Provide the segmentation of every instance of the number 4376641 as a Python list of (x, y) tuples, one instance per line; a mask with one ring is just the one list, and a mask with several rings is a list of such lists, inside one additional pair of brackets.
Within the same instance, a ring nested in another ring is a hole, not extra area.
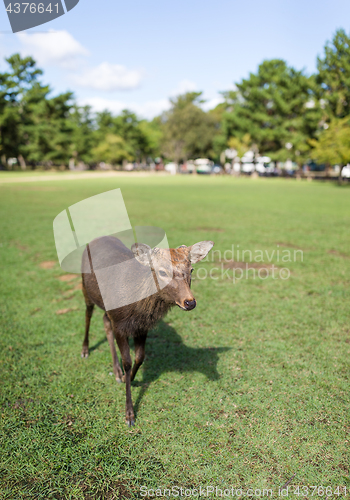
[(56, 10), (57, 13), (59, 13), (59, 3), (53, 5), (53, 9), (51, 3), (45, 8), (44, 3), (35, 4), (37, 3), (14, 3), (12, 9), (12, 3), (9, 3), (6, 9), (7, 12), (17, 14), (22, 13), (26, 13), (26, 12), (34, 14), (35, 13), (42, 13), (47, 12), (51, 13)]
[(317, 496), (321, 497), (324, 496), (329, 497), (333, 495), (347, 495), (347, 487), (339, 487), (333, 488), (333, 490), (331, 486), (323, 487), (325, 486), (296, 486), (293, 490), (294, 495), (301, 496)]

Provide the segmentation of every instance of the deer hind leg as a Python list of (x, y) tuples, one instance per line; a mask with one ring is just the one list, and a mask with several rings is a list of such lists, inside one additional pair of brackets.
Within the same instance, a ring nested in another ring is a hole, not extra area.
[(108, 342), (109, 344), (112, 356), (113, 364), (113, 371), (117, 382), (120, 383), (123, 375), (122, 372), (119, 362), (115, 346), (114, 337), (114, 336), (111, 323), (108, 317), (107, 313), (105, 313), (103, 317), (104, 325)]
[(144, 360), (145, 354), (145, 345), (147, 337), (147, 332), (143, 334), (134, 338), (135, 350), (135, 360), (134, 364), (132, 368), (131, 377), (131, 381), (133, 381), (139, 368), (142, 364)]
[(94, 308), (94, 304), (92, 304), (86, 303), (85, 324), (85, 335), (82, 348), (81, 357), (86, 359), (89, 355), (89, 333), (90, 323)]
[(94, 308), (94, 304), (89, 298), (84, 285), (84, 276), (82, 276), (82, 290), (84, 297), (86, 306), (85, 319), (85, 335), (82, 348), (81, 357), (86, 359), (89, 355), (89, 331), (91, 319), (93, 312)]
[(131, 393), (131, 371), (132, 363), (130, 354), (130, 350), (127, 337), (121, 334), (114, 328), (114, 331), (118, 346), (121, 353), (122, 360), (124, 371), (124, 375), (123, 379), (125, 380), (126, 388), (126, 423), (130, 426), (134, 425), (135, 421), (134, 411), (132, 402)]

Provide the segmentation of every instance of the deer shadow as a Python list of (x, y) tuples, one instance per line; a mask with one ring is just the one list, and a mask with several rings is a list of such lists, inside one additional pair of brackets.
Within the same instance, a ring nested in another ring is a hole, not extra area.
[(94, 351), (98, 349), (100, 346), (106, 342), (107, 342), (107, 338), (106, 336), (103, 338), (95, 344), (93, 346), (89, 347), (89, 354), (90, 354)]
[[(228, 351), (231, 347), (211, 347), (203, 348), (189, 347), (184, 344), (181, 337), (173, 327), (161, 320), (158, 324), (157, 327), (149, 332), (146, 345), (146, 355), (143, 367), (136, 375), (136, 380), (132, 382), (132, 386), (142, 386), (134, 403), (134, 409), (136, 413), (144, 396), (152, 382), (158, 379), (164, 372), (199, 372), (203, 374), (210, 380), (218, 380), (220, 376), (217, 370), (217, 365), (219, 358), (219, 354)], [(142, 381), (140, 376), (142, 372)]]
[[(152, 382), (156, 381), (164, 372), (199, 372), (205, 375), (208, 380), (218, 380), (220, 376), (217, 370), (217, 364), (219, 360), (219, 354), (227, 351), (231, 349), (230, 347), (202, 347), (198, 348), (186, 346), (183, 342), (181, 337), (175, 329), (162, 320), (161, 320), (156, 327), (149, 332), (146, 344), (146, 356), (142, 367), (138, 372), (131, 386), (142, 387), (134, 403), (134, 410), (136, 414), (144, 396)], [(99, 348), (103, 343), (107, 342), (107, 338), (105, 337), (89, 348), (90, 353)], [(120, 354), (117, 349), (119, 360)], [(133, 347), (132, 342), (130, 342), (132, 349)]]

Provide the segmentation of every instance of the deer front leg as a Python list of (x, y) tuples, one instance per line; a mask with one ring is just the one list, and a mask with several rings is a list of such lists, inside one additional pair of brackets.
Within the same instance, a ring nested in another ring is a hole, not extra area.
[(111, 323), (106, 312), (103, 317), (103, 320), (107, 338), (110, 348), (112, 356), (113, 364), (113, 371), (117, 382), (120, 383), (122, 379), (123, 375), (119, 362), (115, 346), (115, 341)]
[(134, 338), (135, 350), (135, 361), (132, 369), (131, 376), (131, 381), (133, 381), (139, 368), (142, 364), (144, 360), (145, 354), (145, 345), (147, 337), (147, 332)]
[(134, 411), (132, 402), (131, 393), (131, 371), (132, 363), (130, 354), (130, 350), (127, 337), (121, 334), (114, 328), (114, 331), (118, 346), (120, 350), (121, 354), (124, 371), (124, 378), (126, 386), (126, 423), (130, 426), (134, 425), (135, 421)]

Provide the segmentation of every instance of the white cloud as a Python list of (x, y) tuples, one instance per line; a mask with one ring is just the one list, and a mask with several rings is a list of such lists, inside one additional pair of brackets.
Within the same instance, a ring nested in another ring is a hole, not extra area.
[(22, 33), (17, 34), (21, 43), (21, 47), (20, 51), (23, 56), (31, 56), (41, 65), (57, 65), (63, 67), (72, 69), (78, 60), (85, 56), (89, 55), (88, 50), (81, 45), (70, 33), (64, 30), (60, 31), (54, 31), (52, 30), (47, 33), (36, 33), (32, 34)]
[(109, 91), (134, 89), (139, 86), (142, 79), (143, 72), (139, 70), (132, 70), (128, 69), (124, 66), (116, 64), (112, 64), (107, 62), (103, 62), (97, 66), (83, 69), (78, 75), (74, 75), (72, 79), (76, 85), (96, 90)]
[(88, 66), (86, 58), (90, 52), (82, 45), (66, 30), (56, 31), (51, 30), (47, 33), (36, 33), (32, 34), (22, 33), (16, 34), (21, 44), (20, 50), (21, 56), (31, 56), (42, 66), (50, 65), (59, 67), (68, 70), (67, 76), (75, 85), (101, 91), (110, 91), (132, 89), (138, 88), (142, 79), (143, 72), (139, 70), (131, 70), (121, 65), (104, 62), (94, 67)]
[(119, 114), (124, 109), (128, 109), (134, 112), (139, 116), (143, 118), (151, 119), (156, 116), (161, 114), (164, 111), (170, 108), (170, 103), (168, 99), (162, 99), (155, 101), (147, 101), (143, 103), (128, 102), (101, 98), (97, 97), (93, 97), (91, 98), (79, 100), (79, 105), (90, 105), (95, 113), (106, 109), (115, 114)]

